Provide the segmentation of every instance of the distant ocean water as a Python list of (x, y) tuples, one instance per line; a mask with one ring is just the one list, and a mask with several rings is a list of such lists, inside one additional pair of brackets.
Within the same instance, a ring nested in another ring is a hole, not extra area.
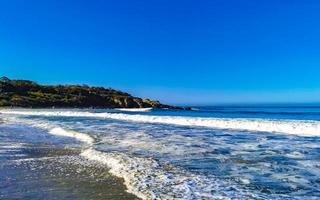
[[(123, 179), (128, 192), (142, 199), (320, 199), (320, 106), (280, 106), (208, 106), (196, 107), (191, 111), (153, 110), (57, 109), (14, 109), (0, 110), (2, 123), (0, 127), (0, 160), (4, 163), (17, 162), (21, 159), (25, 159), (20, 150), (31, 144), (61, 146), (74, 149), (77, 159), (72, 160), (81, 170), (81, 166), (105, 166), (109, 173)], [(5, 196), (6, 187), (0, 187), (0, 195)]]

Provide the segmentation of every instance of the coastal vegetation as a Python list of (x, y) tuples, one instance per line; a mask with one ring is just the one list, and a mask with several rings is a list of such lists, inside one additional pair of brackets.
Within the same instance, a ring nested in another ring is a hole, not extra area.
[(29, 80), (11, 80), (5, 76), (0, 79), (0, 107), (14, 107), (37, 108), (59, 107), (62, 108), (106, 108), (146, 108), (150, 107), (155, 108), (180, 109), (180, 107), (165, 105), (157, 101), (135, 97), (125, 92), (124, 92), (110, 88), (98, 87), (92, 87), (85, 85), (41, 85)]

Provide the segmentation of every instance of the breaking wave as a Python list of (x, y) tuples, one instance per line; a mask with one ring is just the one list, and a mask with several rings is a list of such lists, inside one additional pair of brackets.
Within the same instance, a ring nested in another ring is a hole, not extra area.
[[(194, 172), (183, 169), (147, 156), (138, 156), (132, 152), (126, 153), (115, 151), (102, 151), (95, 142), (100, 137), (98, 136), (85, 133), (77, 126), (77, 128), (80, 132), (72, 130), (75, 126), (70, 129), (67, 125), (62, 126), (61, 122), (53, 122), (42, 120), (36, 120), (18, 117), (15, 115), (74, 117), (83, 117), (106, 118), (146, 123), (154, 123), (169, 124), (187, 126), (200, 126), (212, 128), (263, 131), (312, 136), (320, 136), (319, 131), (320, 129), (319, 122), (315, 121), (281, 120), (251, 119), (239, 119), (187, 117), (173, 116), (165, 116), (135, 115), (119, 113), (101, 113), (66, 111), (26, 111), (2, 110), (1, 113), (12, 114), (12, 119), (16, 122), (22, 122), (30, 125), (48, 130), (50, 134), (58, 136), (74, 138), (83, 144), (80, 156), (93, 163), (99, 163), (105, 165), (110, 169), (110, 173), (123, 179), (128, 191), (133, 194), (142, 199), (247, 199), (276, 199), (282, 195), (257, 192), (252, 192), (249, 188), (242, 185), (250, 185), (250, 180), (245, 177), (238, 180), (221, 178), (213, 175)], [(142, 141), (147, 138), (137, 137), (138, 142), (129, 138), (124, 139), (124, 145), (135, 146), (140, 145), (141, 149), (151, 144), (158, 148), (157, 143), (153, 141)], [(305, 155), (298, 151), (287, 152), (286, 156), (291, 158), (300, 159)], [(240, 149), (254, 149), (260, 144), (252, 143), (254, 144), (246, 143)], [(176, 135), (170, 135), (167, 137), (176, 137), (166, 141), (178, 140), (179, 141), (183, 140)], [(187, 151), (181, 144), (178, 143), (182, 151)], [(160, 143), (159, 148), (167, 148)], [(194, 151), (200, 150), (185, 146)], [(205, 147), (209, 149), (215, 149), (210, 146)], [(113, 141), (112, 136), (109, 141)], [(178, 152), (178, 150), (172, 150)]]
[(107, 153), (98, 151), (92, 148), (82, 151), (81, 156), (82, 156), (90, 160), (104, 164), (110, 168), (110, 173), (116, 176), (124, 179), (124, 182), (127, 187), (128, 192), (132, 193), (142, 199), (221, 199), (244, 198), (253, 198), (258, 197), (254, 194), (248, 192), (239, 186), (233, 184), (226, 181), (219, 180), (214, 177), (206, 177), (202, 175), (198, 175), (185, 172), (169, 166), (161, 166), (158, 162), (151, 158), (142, 158), (130, 156), (122, 153)]
[(6, 110), (2, 110), (1, 113), (21, 115), (50, 116), (80, 117), (106, 118), (110, 119), (131, 121), (135, 122), (148, 123), (153, 123), (168, 124), (186, 126), (195, 126), (212, 128), (219, 129), (225, 129), (242, 130), (262, 132), (269, 132), (291, 134), (303, 136), (320, 136), (320, 122), (311, 120), (282, 120), (260, 119), (227, 118), (214, 118), (192, 117), (170, 116), (158, 116), (135, 114), (111, 113), (96, 113), (90, 112), (68, 111), (22, 111)]
[(154, 109), (152, 108), (121, 108), (117, 109), (114, 110), (116, 110), (130, 112), (148, 112)]
[(94, 148), (94, 138), (87, 134), (65, 129), (56, 125), (45, 122), (26, 120), (21, 120), (25, 123), (37, 128), (47, 129), (49, 134), (64, 137), (68, 137), (76, 139), (86, 145), (84, 149), (79, 155), (92, 162), (97, 162), (106, 166), (110, 169), (109, 172), (113, 175), (124, 179), (124, 183), (127, 187), (127, 191), (142, 199), (224, 199), (228, 199), (231, 197), (237, 197), (241, 196), (254, 197), (254, 195), (248, 192), (243, 191), (234, 184), (222, 181), (222, 182), (212, 177), (210, 178), (199, 175), (191, 174), (177, 169), (172, 166), (162, 166), (155, 160), (151, 158), (146, 158), (131, 156), (124, 153), (116, 152), (105, 152), (99, 151)]
[(92, 144), (94, 143), (94, 139), (90, 136), (86, 134), (77, 132), (76, 131), (66, 130), (62, 128), (58, 127), (52, 129), (48, 132), (53, 135), (68, 137), (71, 137), (80, 141), (88, 144)]

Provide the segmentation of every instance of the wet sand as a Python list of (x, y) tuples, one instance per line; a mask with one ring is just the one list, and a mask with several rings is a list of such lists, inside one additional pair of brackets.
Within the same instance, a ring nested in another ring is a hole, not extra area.
[(137, 199), (134, 195), (127, 193), (122, 179), (110, 175), (107, 168), (101, 165), (93, 164), (87, 161), (79, 156), (80, 149), (72, 148), (58, 148), (48, 145), (42, 145), (40, 146), (28, 146), (16, 151), (12, 151), (5, 155), (1, 155), (0, 160), (0, 199), (46, 199), (50, 200), (57, 199), (77, 199), (82, 200), (93, 199), (95, 200), (110, 199), (124, 200)]

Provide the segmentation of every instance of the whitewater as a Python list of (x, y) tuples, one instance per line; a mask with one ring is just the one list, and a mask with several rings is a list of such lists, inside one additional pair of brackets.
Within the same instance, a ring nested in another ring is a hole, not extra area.
[(304, 120), (305, 121), (297, 120), (283, 120), (261, 119), (239, 119), (217, 118), (186, 117), (168, 116), (157, 116), (141, 115), (137, 114), (133, 115), (118, 113), (94, 113), (88, 112), (66, 111), (41, 111), (37, 112), (21, 111), (16, 111), (6, 110), (1, 113), (8, 114), (24, 115), (43, 116), (50, 116), (73, 117), (83, 117), (102, 118), (106, 118), (120, 120), (124, 120), (136, 122), (151, 123), (170, 124), (184, 126), (199, 126), (220, 129), (229, 129), (244, 130), (253, 131), (270, 132), (292, 134), (300, 135), (305, 136), (320, 136), (320, 121)]
[(43, 130), (55, 137), (70, 138), (81, 144), (80, 156), (91, 162), (107, 166), (112, 175), (123, 178), (127, 191), (142, 199), (316, 199), (320, 195), (318, 178), (320, 177), (319, 169), (320, 163), (317, 158), (320, 150), (320, 121), (316, 119), (279, 118), (270, 116), (240, 117), (236, 114), (232, 117), (224, 116), (220, 117), (208, 115), (204, 116), (196, 112), (180, 113), (184, 111), (154, 111), (150, 109), (140, 110), (96, 110), (62, 109), (58, 110), (4, 109), (0, 111), (2, 120), (6, 123), (15, 124), (21, 124)]

